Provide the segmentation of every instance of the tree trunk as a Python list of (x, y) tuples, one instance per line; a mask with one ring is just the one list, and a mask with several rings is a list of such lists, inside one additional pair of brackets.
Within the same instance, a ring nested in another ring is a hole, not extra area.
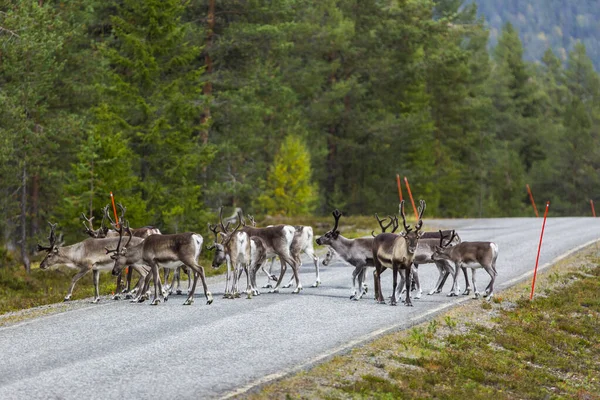
[(31, 208), (31, 231), (30, 236), (35, 237), (39, 232), (39, 200), (40, 180), (40, 176), (36, 173), (32, 178), (32, 182), (31, 197), (32, 201)]
[(20, 219), (21, 225), (21, 255), (23, 263), (27, 273), (30, 274), (30, 261), (28, 256), (27, 247), (27, 220), (26, 216), (27, 206), (27, 192), (26, 188), (27, 180), (27, 173), (26, 164), (24, 161), (22, 173), (21, 204), (21, 215)]
[[(206, 68), (205, 72), (207, 79), (203, 87), (203, 93), (208, 99), (212, 94), (212, 84), (210, 76), (213, 70), (213, 63), (210, 55), (210, 51), (213, 43), (215, 20), (215, 0), (209, 0), (209, 7), (207, 20), (208, 24), (207, 29), (207, 39), (205, 49), (205, 64)], [(201, 118), (201, 124), (204, 125), (210, 120), (211, 116), (210, 107), (206, 106), (203, 111)], [(208, 128), (205, 128), (201, 133), (201, 137), (204, 145), (208, 144)]]

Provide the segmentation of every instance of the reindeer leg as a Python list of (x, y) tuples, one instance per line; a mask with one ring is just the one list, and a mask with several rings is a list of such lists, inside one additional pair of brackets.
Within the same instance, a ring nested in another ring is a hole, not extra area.
[(275, 286), (270, 292), (271, 293), (279, 293), (279, 287), (282, 280), (287, 267), (285, 262), (283, 258), (280, 258), (281, 266), (280, 276), (279, 277)]
[(315, 267), (316, 278), (315, 283), (313, 283), (312, 287), (318, 287), (321, 283), (320, 277), (319, 262), (319, 257), (315, 255), (314, 251), (308, 256), (311, 256), (313, 260)]
[(413, 279), (412, 281), (414, 282), (416, 292), (415, 299), (420, 299), (422, 295), (422, 291), (419, 279), (418, 273), (418, 269), (417, 268), (413, 268), (415, 269), (412, 269)]
[(100, 271), (96, 269), (91, 270), (93, 274), (93, 278), (95, 294), (94, 301), (93, 299), (92, 303), (98, 303), (100, 299), (99, 292), (99, 277)]
[(406, 267), (405, 266), (406, 276), (406, 296), (405, 305), (408, 306), (413, 306), (410, 296), (411, 276), (411, 267), (410, 265)]
[[(469, 295), (471, 291), (471, 286), (469, 282), (467, 271), (467, 268), (461, 266), (460, 268), (462, 271), (464, 275), (465, 281), (465, 291), (461, 294), (465, 295)], [(456, 266), (456, 270), (457, 269), (460, 267)], [(472, 272), (474, 271), (473, 269)]]
[(131, 283), (133, 272), (133, 268), (129, 267), (127, 267), (127, 273), (125, 293), (129, 293), (131, 289)]
[(126, 290), (122, 288), (122, 275), (123, 271), (120, 271), (116, 278), (116, 288), (114, 296), (111, 298), (114, 300), (120, 300), (121, 296), (120, 295), (121, 292), (125, 292)]
[[(213, 303), (213, 297), (211, 293), (208, 289), (206, 282), (204, 267), (198, 264), (196, 264), (194, 268), (198, 270), (198, 274), (200, 278), (202, 283), (205, 296), (207, 299), (207, 303), (205, 304), (209, 305)], [(195, 291), (196, 282), (197, 278), (196, 274), (194, 274), (194, 284), (193, 284), (191, 292), (190, 297), (192, 297)]]
[(267, 277), (267, 283), (262, 287), (265, 288), (271, 288), (273, 287), (269, 280), (272, 280), (277, 281), (277, 278), (273, 275), (271, 274), (271, 270), (276, 257), (272, 257), (270, 260), (270, 265), (267, 271), (265, 263), (263, 263), (261, 268)]
[(162, 289), (162, 285), (159, 285), (160, 279), (159, 273), (159, 269), (158, 265), (156, 261), (152, 260), (151, 265), (153, 277), (154, 289), (154, 296), (150, 304), (153, 305), (157, 305), (160, 303), (159, 288)]
[[(395, 306), (397, 305), (396, 295), (396, 291), (398, 287), (398, 267), (397, 263), (393, 262), (392, 263), (393, 283), (392, 292), (392, 296), (390, 301), (390, 305)], [(410, 292), (410, 282), (408, 282), (406, 286), (408, 292)]]
[(450, 293), (446, 296), (458, 296), (460, 291), (458, 279), (458, 268), (455, 264), (453, 268), (450, 262), (444, 262), (444, 265), (446, 269), (447, 267), (446, 275), (452, 274), (453, 280), (453, 284)]
[(300, 259), (295, 259), (293, 258), (291, 259), (292, 263), (292, 267), (293, 275), (295, 279), (296, 283), (296, 289), (291, 293), (298, 293), (303, 289), (302, 285), (300, 281), (299, 273), (299, 269), (301, 265), (301, 263)]
[(358, 279), (360, 283), (360, 274), (361, 270), (359, 267), (355, 267), (352, 274), (352, 290), (350, 298), (352, 300), (358, 300), (358, 293), (356, 287), (357, 279)]
[(491, 279), (490, 282), (486, 288), (485, 292), (483, 297), (490, 301), (493, 295), (493, 287), (495, 280), (497, 274), (496, 274), (495, 270), (491, 267), (484, 267), (484, 268), (488, 274), (489, 274)]
[(70, 301), (74, 287), (77, 281), (83, 277), (91, 268), (92, 267), (86, 266), (82, 269), (72, 278), (72, 281), (69, 289), (67, 294), (64, 299), (64, 301)]
[(374, 273), (374, 282), (375, 298), (378, 304), (385, 304), (385, 301), (382, 292), (381, 288), (380, 279), (381, 274), (383, 271), (383, 267), (378, 263), (377, 263), (373, 275)]
[(472, 278), (473, 288), (475, 296), (475, 298), (479, 298), (481, 294), (479, 292), (476, 286), (476, 269), (474, 268), (472, 268)]

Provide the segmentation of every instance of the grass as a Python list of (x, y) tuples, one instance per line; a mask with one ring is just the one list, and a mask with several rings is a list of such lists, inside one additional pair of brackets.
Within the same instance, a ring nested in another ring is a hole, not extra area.
[(477, 301), (467, 302), (445, 314), (411, 329), (383, 336), (372, 342), (310, 369), (260, 388), (260, 392), (242, 395), (251, 399), (399, 399), (426, 398), (453, 399), (457, 398), (486, 399), (492, 396), (497, 399), (557, 399), (562, 398), (585, 399), (600, 399), (600, 283), (600, 257), (595, 245), (563, 261), (548, 273), (538, 275), (536, 298), (529, 302), (529, 282), (501, 292), (491, 303)]

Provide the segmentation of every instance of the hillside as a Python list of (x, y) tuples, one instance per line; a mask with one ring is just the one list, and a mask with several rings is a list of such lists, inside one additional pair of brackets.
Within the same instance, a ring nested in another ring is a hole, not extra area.
[(594, 64), (596, 70), (600, 70), (600, 2), (591, 0), (473, 0), (478, 6), (478, 14), (484, 16), (490, 27), (490, 45), (495, 46), (503, 25), (507, 22), (511, 22), (518, 30), (525, 49), (525, 56), (528, 61), (540, 60), (545, 50), (550, 46), (563, 61), (567, 59), (567, 55), (577, 41), (581, 41), (586, 46), (587, 52)]

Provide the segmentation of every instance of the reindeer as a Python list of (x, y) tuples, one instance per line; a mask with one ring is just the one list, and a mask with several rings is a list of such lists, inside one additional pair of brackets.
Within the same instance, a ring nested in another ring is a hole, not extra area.
[(364, 285), (364, 280), (366, 268), (374, 265), (372, 255), (372, 250), (373, 238), (369, 237), (353, 239), (349, 239), (342, 236), (338, 230), (339, 220), (342, 214), (337, 208), (332, 213), (334, 220), (334, 227), (316, 240), (317, 245), (326, 245), (333, 249), (343, 260), (355, 267), (352, 276), (352, 290), (350, 300), (360, 300), (367, 291)]
[(482, 268), (489, 274), (491, 279), (484, 293), (483, 297), (490, 301), (493, 295), (493, 286), (497, 275), (496, 266), (496, 262), (498, 255), (498, 247), (496, 243), (492, 242), (462, 242), (453, 246), (449, 246), (453, 238), (452, 236), (446, 243), (443, 243), (444, 236), (439, 240), (439, 246), (436, 247), (432, 256), (432, 260), (444, 260), (452, 262), (456, 268), (472, 268), (472, 281), (475, 298), (479, 298), (480, 294), (476, 286), (475, 272), (477, 268)]
[[(246, 272), (247, 284), (247, 288), (246, 292), (249, 299), (253, 295), (260, 295), (256, 283), (256, 272), (266, 260), (266, 248), (263, 241), (258, 237), (249, 237), (247, 233), (243, 232), (236, 232), (242, 221), (242, 217), (240, 214), (238, 226), (231, 232), (227, 232), (225, 226), (221, 225), (221, 227), (224, 231), (218, 233), (218, 226), (209, 224), (209, 229), (215, 234), (215, 240), (212, 246), (207, 247), (207, 250), (216, 249), (212, 264), (213, 268), (218, 268), (223, 262), (227, 262), (227, 272), (225, 292), (224, 297), (229, 298), (240, 297), (237, 288), (237, 283), (241, 277), (242, 272)], [(232, 293), (228, 291), (231, 264), (233, 267), (233, 274)], [(222, 243), (218, 243), (218, 236), (220, 233), (223, 238)]]
[[(212, 295), (208, 290), (205, 277), (204, 268), (196, 262), (202, 249), (203, 237), (199, 234), (193, 232), (165, 235), (152, 234), (140, 243), (128, 247), (134, 237), (127, 224), (125, 228), (129, 238), (124, 247), (119, 240), (115, 249), (111, 250), (111, 257), (114, 261), (112, 273), (117, 276), (127, 264), (145, 264), (150, 266), (154, 282), (154, 297), (150, 304), (155, 305), (160, 304), (159, 291), (161, 287), (159, 273), (159, 268), (176, 268), (182, 265), (193, 270), (194, 274), (194, 280), (190, 291), (184, 305), (192, 305), (198, 278), (200, 276), (208, 305), (214, 301)], [(164, 301), (168, 300), (168, 294), (164, 296), (161, 292)], [(148, 279), (142, 292), (147, 290)], [(120, 240), (124, 231), (120, 230)]]
[[(55, 232), (56, 224), (49, 223), (51, 228), (49, 238), (49, 246), (45, 246), (37, 245), (37, 251), (46, 251), (47, 253), (40, 265), (40, 269), (46, 269), (54, 265), (65, 265), (71, 268), (79, 269), (79, 271), (72, 279), (71, 286), (63, 301), (70, 301), (74, 287), (77, 281), (84, 276), (87, 272), (92, 271), (95, 290), (95, 295), (93, 303), (99, 302), (99, 271), (110, 271), (114, 262), (104, 249), (115, 246), (119, 238), (113, 237), (98, 239), (94, 239), (90, 238), (76, 244), (63, 247), (61, 241), (56, 238)], [(139, 272), (142, 277), (146, 276), (147, 272), (139, 266), (130, 265)], [(136, 238), (132, 241), (135, 244), (142, 242), (142, 238)], [(138, 285), (144, 280), (141, 279)]]
[(378, 303), (385, 304), (381, 288), (380, 277), (385, 268), (392, 268), (393, 272), (393, 287), (392, 292), (391, 305), (397, 305), (396, 294), (398, 269), (405, 270), (406, 292), (406, 298), (405, 303), (408, 307), (413, 305), (410, 299), (410, 278), (413, 260), (417, 247), (419, 239), (422, 234), (420, 231), (422, 226), (422, 216), (425, 210), (425, 200), (420, 200), (418, 221), (415, 226), (414, 233), (406, 223), (406, 219), (404, 213), (404, 200), (400, 204), (400, 213), (403, 219), (404, 231), (399, 235), (392, 233), (382, 233), (376, 236), (373, 240), (372, 252), (375, 266), (374, 278), (375, 296)]
[[(278, 293), (281, 282), (288, 265), (292, 267), (293, 277), (296, 283), (296, 287), (292, 293), (299, 293), (302, 289), (302, 285), (300, 282), (298, 271), (300, 264), (299, 258), (295, 257), (290, 251), (296, 230), (293, 226), (287, 225), (277, 225), (260, 228), (253, 227), (246, 225), (239, 230), (246, 233), (251, 237), (256, 237), (261, 239), (264, 246), (267, 258), (279, 257), (281, 264), (280, 276), (277, 280), (276, 286), (269, 292), (274, 293)], [(219, 217), (222, 226), (222, 208)]]
[[(81, 214), (82, 222), (85, 228), (85, 231), (90, 237), (95, 238), (118, 237), (120, 233), (116, 230), (118, 225), (110, 216), (109, 209), (110, 205), (108, 203), (103, 209), (103, 216), (100, 228), (96, 230), (93, 227), (93, 221), (94, 217), (87, 218), (84, 213)], [(133, 269), (127, 269), (126, 283), (125, 288), (122, 288), (122, 274), (118, 275), (116, 279), (116, 293), (112, 298), (116, 300), (120, 299), (121, 293), (126, 294), (125, 298), (127, 299), (131, 298), (135, 291), (131, 291), (131, 281)], [(133, 236), (144, 239), (152, 234), (161, 234), (160, 230), (152, 226), (146, 226), (144, 227), (131, 229)], [(126, 209), (121, 203), (117, 203), (121, 213), (120, 214), (119, 220), (123, 222), (126, 211)], [(105, 224), (106, 219), (114, 229), (109, 229)], [(138, 281), (136, 287), (140, 286)], [(165, 276), (165, 281), (168, 279)]]
[[(250, 276), (248, 271), (251, 255), (250, 241), (247, 233), (238, 231), (241, 225), (241, 217), (236, 227), (230, 232), (227, 231), (225, 226), (221, 225), (222, 231), (218, 232), (218, 225), (214, 225), (208, 224), (208, 228), (215, 236), (214, 244), (205, 248), (209, 250), (215, 249), (215, 253), (213, 258), (212, 267), (216, 269), (225, 262), (227, 264), (226, 285), (224, 294), (224, 298), (233, 298), (240, 297), (238, 289), (238, 281), (241, 276), (242, 272), (246, 273), (247, 288), (246, 293), (249, 298), (251, 294)], [(231, 291), (229, 291), (229, 282), (231, 275), (233, 280)], [(219, 233), (223, 239), (221, 243), (218, 243)]]
[[(315, 267), (316, 280), (310, 287), (318, 287), (321, 283), (319, 265), (319, 258), (315, 253), (313, 244), (314, 236), (312, 227), (299, 225), (295, 227), (295, 232), (290, 251), (300, 268), (302, 264), (301, 255), (303, 252), (313, 259)], [(270, 258), (270, 265), (267, 272), (263, 265), (262, 269), (270, 280), (276, 281), (277, 279), (271, 272), (275, 261), (275, 257)], [(256, 227), (256, 223), (254, 218), (252, 215), (248, 215), (248, 219), (253, 227)], [(287, 284), (282, 287), (289, 288), (292, 284), (294, 277), (292, 276)], [(267, 284), (263, 287), (268, 288), (272, 287), (268, 281)]]

